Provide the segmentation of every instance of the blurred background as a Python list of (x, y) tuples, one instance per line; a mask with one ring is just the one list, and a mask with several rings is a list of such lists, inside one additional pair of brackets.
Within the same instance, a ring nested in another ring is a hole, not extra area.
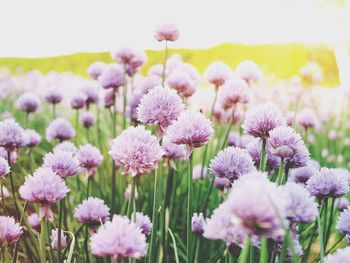
[(142, 72), (146, 73), (150, 66), (163, 60), (163, 46), (152, 37), (154, 28), (158, 23), (171, 22), (179, 26), (180, 39), (170, 45), (171, 53), (179, 53), (185, 62), (192, 63), (201, 73), (212, 61), (221, 60), (233, 67), (245, 60), (253, 60), (261, 67), (265, 75), (273, 79), (288, 79), (299, 74), (302, 67), (310, 62), (318, 65), (323, 73), (320, 85), (350, 87), (350, 0), (274, 0), (188, 1), (183, 0), (175, 1), (154, 0), (148, 1), (2, 1), (0, 11), (0, 69), (18, 74), (36, 69), (43, 73), (54, 72), (69, 72), (83, 76), (87, 75), (86, 68), (96, 60), (111, 62), (110, 51), (126, 46), (145, 50), (148, 56), (148, 61)]

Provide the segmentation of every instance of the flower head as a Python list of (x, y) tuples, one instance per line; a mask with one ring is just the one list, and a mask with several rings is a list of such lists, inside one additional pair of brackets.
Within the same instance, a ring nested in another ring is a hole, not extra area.
[(162, 149), (159, 145), (156, 136), (151, 135), (150, 131), (145, 130), (144, 126), (139, 126), (135, 127), (130, 127), (122, 132), (118, 137), (113, 140), (110, 149), (109, 153), (115, 161), (125, 165), (124, 173), (129, 173), (133, 176), (136, 176), (148, 173), (155, 169), (156, 169), (157, 162), (161, 159), (164, 153)]
[(90, 112), (86, 111), (88, 112), (83, 112), (80, 116), (79, 120), (80, 122), (84, 127), (85, 128), (89, 128), (95, 124), (96, 120), (95, 116)]
[(177, 120), (170, 125), (167, 130), (167, 134), (171, 142), (177, 144), (183, 144), (187, 145), (191, 148), (196, 147), (200, 147), (204, 145), (208, 142), (212, 135), (214, 131), (213, 130), (211, 121), (205, 117), (202, 113), (192, 110), (188, 110), (182, 112)]
[(61, 142), (63, 141), (72, 139), (76, 134), (74, 129), (68, 121), (62, 118), (57, 118), (50, 123), (46, 130), (46, 137), (48, 141), (51, 141), (56, 139), (60, 141)]
[(123, 84), (123, 70), (121, 66), (119, 65), (114, 64), (106, 67), (101, 74), (98, 79), (100, 84), (104, 89), (108, 89), (111, 88), (116, 89), (122, 86)]
[(295, 168), (302, 167), (306, 166), (309, 162), (310, 159), (309, 156), (310, 155), (308, 149), (305, 145), (304, 143), (299, 143), (295, 149), (294, 148), (294, 153), (291, 157), (285, 158), (285, 166), (288, 168)]
[(85, 169), (88, 175), (94, 175), (96, 170), (97, 166), (101, 164), (103, 160), (103, 156), (98, 148), (95, 147), (89, 144), (87, 144), (80, 147), (77, 153), (77, 158), (80, 163), (81, 167)]
[(290, 177), (292, 180), (293, 181), (299, 183), (306, 183), (310, 177), (312, 177), (317, 171), (317, 170), (314, 166), (309, 163), (307, 166), (296, 168), (291, 170), (290, 173)]
[(85, 85), (80, 88), (80, 92), (86, 96), (86, 107), (89, 108), (89, 105), (93, 103), (97, 104), (99, 100), (99, 92), (98, 88), (94, 85)]
[(192, 217), (192, 232), (199, 235), (203, 234), (204, 230), (205, 219), (204, 218), (203, 213), (194, 213)]
[(6, 119), (0, 122), (0, 146), (4, 147), (7, 151), (14, 151), (18, 148), (22, 146), (24, 142), (24, 136), (23, 132), (24, 132), (20, 125), (14, 120), (12, 119)]
[(311, 177), (307, 182), (306, 188), (310, 191), (311, 195), (319, 198), (332, 197), (338, 197), (343, 195), (348, 192), (349, 188), (349, 184), (346, 178), (341, 174), (337, 173), (335, 169), (321, 168), (321, 170)]
[(305, 108), (298, 112), (298, 113), (296, 116), (296, 123), (301, 126), (305, 129), (314, 128), (318, 125), (318, 120), (316, 115), (312, 110), (308, 108)]
[(79, 173), (80, 171), (80, 163), (78, 159), (71, 152), (67, 151), (54, 151), (56, 152), (46, 154), (44, 157), (43, 167), (47, 167), (51, 169), (54, 173), (58, 174), (61, 178), (65, 179), (66, 177), (73, 176)]
[(72, 98), (70, 102), (71, 107), (76, 110), (81, 109), (85, 106), (87, 100), (87, 96), (83, 93), (81, 92), (77, 92)]
[(75, 145), (72, 143), (68, 141), (63, 141), (65, 142), (62, 142), (56, 145), (53, 149), (53, 151), (54, 153), (58, 151), (67, 151), (72, 153), (73, 155), (77, 153), (77, 149)]
[(193, 167), (193, 169), (192, 176), (193, 180), (199, 180), (203, 178), (207, 177), (208, 173), (208, 169), (207, 168), (202, 166), (202, 164), (198, 164)]
[(263, 104), (255, 107), (249, 110), (246, 115), (243, 126), (242, 126), (246, 133), (254, 137), (265, 138), (269, 137), (269, 132), (278, 126), (284, 125), (285, 123), (282, 114), (279, 109), (275, 106), (270, 104)]
[(232, 182), (237, 179), (241, 176), (250, 172), (254, 171), (255, 169), (253, 161), (251, 157), (246, 150), (239, 148), (232, 147), (228, 147), (218, 153), (216, 157), (211, 161), (210, 166), (210, 170), (215, 176), (220, 177), (224, 177), (228, 179)]
[(177, 27), (173, 24), (167, 23), (159, 25), (158, 25), (155, 30), (154, 37), (155, 37), (157, 41), (176, 41), (179, 37), (179, 31)]
[(205, 78), (209, 83), (214, 85), (216, 90), (217, 89), (221, 86), (227, 81), (231, 78), (232, 72), (231, 68), (226, 64), (220, 61), (215, 61), (217, 62), (214, 62), (208, 66), (204, 73)]
[(180, 145), (172, 143), (167, 135), (166, 134), (163, 138), (163, 140), (162, 147), (166, 157), (169, 159), (182, 159), (186, 158), (186, 150), (184, 145)]
[(45, 93), (44, 97), (47, 102), (52, 104), (56, 104), (60, 103), (63, 99), (63, 95), (61, 91), (56, 87), (50, 87)]
[(38, 232), (40, 231), (41, 227), (41, 222), (40, 222), (41, 220), (38, 214), (36, 213), (32, 213), (32, 214), (28, 216), (28, 222), (29, 226)]
[(159, 126), (163, 132), (173, 121), (177, 119), (181, 112), (184, 108), (181, 98), (177, 95), (176, 91), (158, 86), (150, 91), (142, 97), (141, 102), (137, 108), (138, 120), (146, 124), (155, 124)]
[(0, 158), (0, 180), (5, 178), (5, 177), (10, 171), (10, 167), (7, 160), (1, 157)]
[(135, 218), (135, 222), (138, 227), (140, 228), (142, 233), (146, 235), (148, 235), (151, 233), (152, 229), (152, 223), (149, 217), (149, 216), (143, 214), (139, 212), (136, 212), (136, 214), (132, 214), (131, 219)]
[(127, 47), (123, 47), (118, 49), (111, 54), (112, 58), (116, 62), (120, 64), (128, 64), (132, 62), (135, 56), (135, 51), (132, 49)]
[(259, 81), (262, 77), (262, 72), (258, 65), (253, 61), (248, 61), (248, 60), (240, 63), (236, 68), (236, 74), (240, 76), (243, 79), (249, 84), (253, 82)]
[[(126, 200), (130, 201), (131, 194), (132, 190), (132, 188), (131, 184), (128, 184), (127, 188), (125, 189), (124, 196)], [(135, 200), (139, 199), (138, 198), (138, 194), (137, 187), (135, 187)]]
[(91, 250), (93, 255), (104, 257), (111, 256), (115, 260), (120, 260), (130, 258), (138, 259), (142, 257), (146, 254), (147, 250), (146, 236), (142, 232), (140, 228), (133, 222), (131, 222), (128, 218), (118, 215), (114, 215), (111, 221), (107, 221), (104, 225), (100, 226), (96, 233), (91, 236)]
[(0, 248), (4, 248), (8, 245), (13, 245), (18, 241), (20, 237), (23, 233), (22, 227), (17, 223), (15, 223), (15, 221), (13, 217), (5, 216), (0, 216)]
[(230, 132), (228, 136), (228, 146), (240, 147), (240, 135), (236, 132)]
[(337, 229), (345, 235), (348, 236), (350, 236), (350, 209), (349, 207), (341, 213), (338, 220), (337, 225)]
[(29, 113), (35, 112), (38, 108), (40, 104), (40, 99), (35, 95), (31, 93), (25, 93), (19, 97), (16, 102), (18, 108), (23, 111)]
[(88, 197), (88, 199), (84, 200), (81, 204), (76, 207), (74, 212), (74, 216), (79, 222), (83, 224), (94, 225), (98, 225), (102, 222), (106, 222), (109, 218), (109, 207), (105, 204), (103, 200), (98, 198), (92, 197)]
[(326, 256), (324, 260), (325, 263), (333, 263), (348, 262), (348, 261), (350, 257), (350, 248), (349, 246), (341, 249), (339, 249), (334, 253)]
[(250, 98), (250, 91), (246, 82), (240, 78), (236, 76), (234, 77), (233, 77), (224, 84), (220, 90), (219, 97), (220, 95), (220, 99), (223, 109), (228, 110), (226, 109), (235, 108), (237, 104), (242, 103), (240, 104), (245, 104), (249, 102)]
[(31, 129), (24, 130), (24, 134), (23, 132), (24, 138), (24, 146), (30, 148), (32, 148), (36, 146), (40, 143), (41, 139), (41, 137), (36, 131)]
[(98, 61), (96, 61), (89, 66), (87, 70), (88, 74), (94, 79), (97, 80), (100, 75), (101, 75), (103, 71), (106, 67), (107, 66), (106, 63)]
[[(58, 229), (53, 229), (51, 233), (51, 248), (57, 250), (58, 248)], [(61, 237), (60, 241), (61, 243), (60, 247), (63, 249), (67, 246), (67, 242), (66, 237), (63, 231), (61, 229)]]
[(195, 92), (199, 86), (200, 82), (200, 76), (196, 68), (190, 64), (186, 63), (182, 63), (170, 72), (168, 77), (167, 78), (167, 84), (172, 88), (176, 90), (180, 96), (180, 97), (185, 98), (192, 96)]
[(348, 208), (350, 204), (348, 199), (346, 197), (342, 197), (338, 199), (336, 203), (336, 206), (339, 211), (343, 211), (347, 208)]

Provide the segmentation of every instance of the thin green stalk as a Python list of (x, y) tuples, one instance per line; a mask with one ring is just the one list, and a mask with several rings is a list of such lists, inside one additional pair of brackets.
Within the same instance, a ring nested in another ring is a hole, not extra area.
[(327, 247), (327, 245), (330, 237), (331, 231), (332, 226), (335, 213), (334, 208), (335, 202), (335, 198), (332, 198), (331, 203), (330, 214), (328, 224), (328, 226), (325, 237), (325, 250)]
[(200, 248), (201, 238), (202, 237), (198, 236), (196, 242), (195, 256), (194, 263), (198, 263), (199, 261)]
[(75, 123), (75, 127), (76, 135), (74, 139), (75, 143), (77, 143), (78, 136), (79, 120), (79, 109), (76, 109)]
[(131, 194), (128, 204), (127, 213), (127, 217), (131, 219), (131, 216), (133, 211), (132, 207), (134, 206), (135, 197), (136, 181), (136, 177), (132, 177)]
[[(112, 194), (111, 199), (111, 210), (113, 214), (115, 211), (115, 207), (116, 189), (116, 175), (115, 162), (113, 158), (112, 160), (112, 168), (111, 189)], [(116, 136), (116, 117), (117, 113), (116, 102), (116, 94), (114, 94), (113, 99), (113, 104), (112, 123), (112, 138), (114, 139)]]
[(328, 208), (328, 198), (324, 199), (324, 205), (323, 218), (322, 225), (323, 223), (323, 247), (325, 251), (326, 248), (325, 244), (326, 238), (327, 224)]
[(62, 225), (62, 221), (64, 205), (64, 198), (60, 200), (59, 210), (59, 214), (58, 231), (58, 237), (57, 235), (58, 241), (58, 262), (60, 263), (61, 261), (61, 237)]
[(166, 77), (165, 75), (166, 69), (166, 65), (168, 54), (168, 42), (166, 39), (165, 44), (165, 51), (163, 64), (162, 75), (162, 87), (164, 88), (165, 81)]
[(84, 246), (85, 250), (86, 262), (88, 263), (90, 262), (89, 251), (88, 245), (89, 233), (89, 228), (87, 224), (85, 227), (85, 231)]
[(260, 172), (261, 171), (265, 171), (266, 167), (266, 160), (265, 162), (266, 157), (265, 153), (266, 143), (266, 138), (263, 138), (262, 140), (261, 155), (259, 167)]
[(14, 184), (12, 173), (11, 161), (11, 152), (9, 151), (7, 151), (8, 163), (8, 164), (10, 168), (9, 176), (10, 178), (11, 190), (15, 207), (18, 220), (20, 217), (20, 213), (18, 205), (16, 199), (16, 193), (15, 189)]
[(54, 102), (52, 105), (53, 119), (56, 119), (56, 105)]
[(41, 263), (46, 262), (46, 243), (47, 235), (46, 220), (42, 218), (41, 223), (40, 241), (40, 261)]
[(239, 263), (244, 263), (248, 262), (249, 253), (250, 249), (250, 241), (251, 237), (249, 236), (247, 237), (246, 238), (245, 243), (242, 251), (241, 252), (239, 259)]
[(323, 236), (323, 232), (322, 225), (319, 213), (317, 216), (318, 229), (319, 235), (320, 252), (320, 263), (323, 263), (324, 261), (324, 251)]
[(168, 230), (170, 235), (172, 239), (173, 244), (173, 248), (175, 257), (175, 262), (177, 263), (181, 262), (179, 260), (177, 248), (176, 241), (174, 236), (170, 228)]
[(234, 121), (234, 111), (235, 113), (234, 108), (232, 114), (232, 115), (226, 131), (225, 134), (224, 140), (222, 145), (221, 149), (224, 149), (226, 146), (228, 139), (230, 131)]
[(284, 158), (281, 158), (280, 160), (280, 164), (278, 172), (277, 180), (277, 184), (280, 185), (281, 185), (283, 181), (284, 171)]
[(156, 169), (154, 175), (154, 185), (153, 198), (152, 217), (152, 223), (153, 223), (151, 236), (150, 247), (149, 245), (148, 262), (151, 263), (152, 263), (154, 247), (155, 245), (155, 236), (157, 231), (156, 220), (156, 212), (157, 214), (156, 207), (157, 193), (158, 175), (158, 169)]
[(187, 207), (187, 254), (188, 262), (192, 262), (191, 254), (190, 252), (190, 248), (192, 236), (191, 222), (192, 212), (191, 201), (192, 203), (192, 175), (193, 167), (192, 169), (193, 158), (193, 154), (192, 152), (189, 158), (188, 168), (187, 179), (188, 190)]
[(265, 263), (268, 262), (268, 241), (266, 237), (263, 237), (261, 243), (261, 251), (260, 258), (259, 262), (261, 263)]
[(86, 198), (90, 197), (89, 196), (89, 191), (91, 182), (89, 182), (93, 179), (91, 177), (91, 180), (88, 176), (87, 179), (87, 183), (86, 194)]
[[(18, 254), (19, 248), (19, 241), (17, 241), (14, 248), (13, 257), (13, 263), (16, 263), (17, 261)], [(20, 220), (19, 221), (19, 225), (22, 225), (23, 217), (26, 208), (28, 203), (29, 202), (25, 201), (22, 211)], [(22, 238), (24, 238), (23, 235)]]

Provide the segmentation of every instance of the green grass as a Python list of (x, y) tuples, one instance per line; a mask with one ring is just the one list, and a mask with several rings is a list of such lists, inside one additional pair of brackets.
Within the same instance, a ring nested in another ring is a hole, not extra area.
[[(327, 46), (317, 45), (290, 44), (270, 45), (256, 45), (252, 46), (237, 44), (223, 44), (207, 49), (171, 49), (169, 54), (178, 53), (182, 55), (184, 61), (192, 64), (202, 73), (209, 64), (216, 60), (221, 60), (233, 67), (237, 66), (243, 60), (253, 60), (259, 64), (265, 74), (274, 76), (278, 78), (288, 78), (299, 73), (300, 68), (311, 60), (315, 61), (322, 67), (324, 78), (322, 85), (336, 85), (339, 83), (338, 76), (338, 71), (333, 50)], [(36, 69), (44, 73), (52, 71), (63, 72), (71, 72), (75, 74), (86, 76), (86, 68), (93, 62), (98, 60), (109, 63), (113, 62), (108, 51), (101, 53), (78, 53), (62, 56), (43, 58), (0, 58), (0, 67), (7, 67), (12, 73), (27, 71)], [(147, 64), (142, 68), (142, 73), (146, 73), (151, 66), (156, 63), (162, 63), (163, 59), (163, 51), (146, 50), (148, 57)]]

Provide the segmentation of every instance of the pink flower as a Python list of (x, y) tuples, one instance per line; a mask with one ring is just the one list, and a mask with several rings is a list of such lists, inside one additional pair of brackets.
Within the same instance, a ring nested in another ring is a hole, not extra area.
[(157, 26), (155, 32), (154, 37), (155, 37), (157, 41), (176, 41), (179, 37), (179, 31), (177, 27), (173, 24), (167, 23), (166, 24), (162, 24)]

